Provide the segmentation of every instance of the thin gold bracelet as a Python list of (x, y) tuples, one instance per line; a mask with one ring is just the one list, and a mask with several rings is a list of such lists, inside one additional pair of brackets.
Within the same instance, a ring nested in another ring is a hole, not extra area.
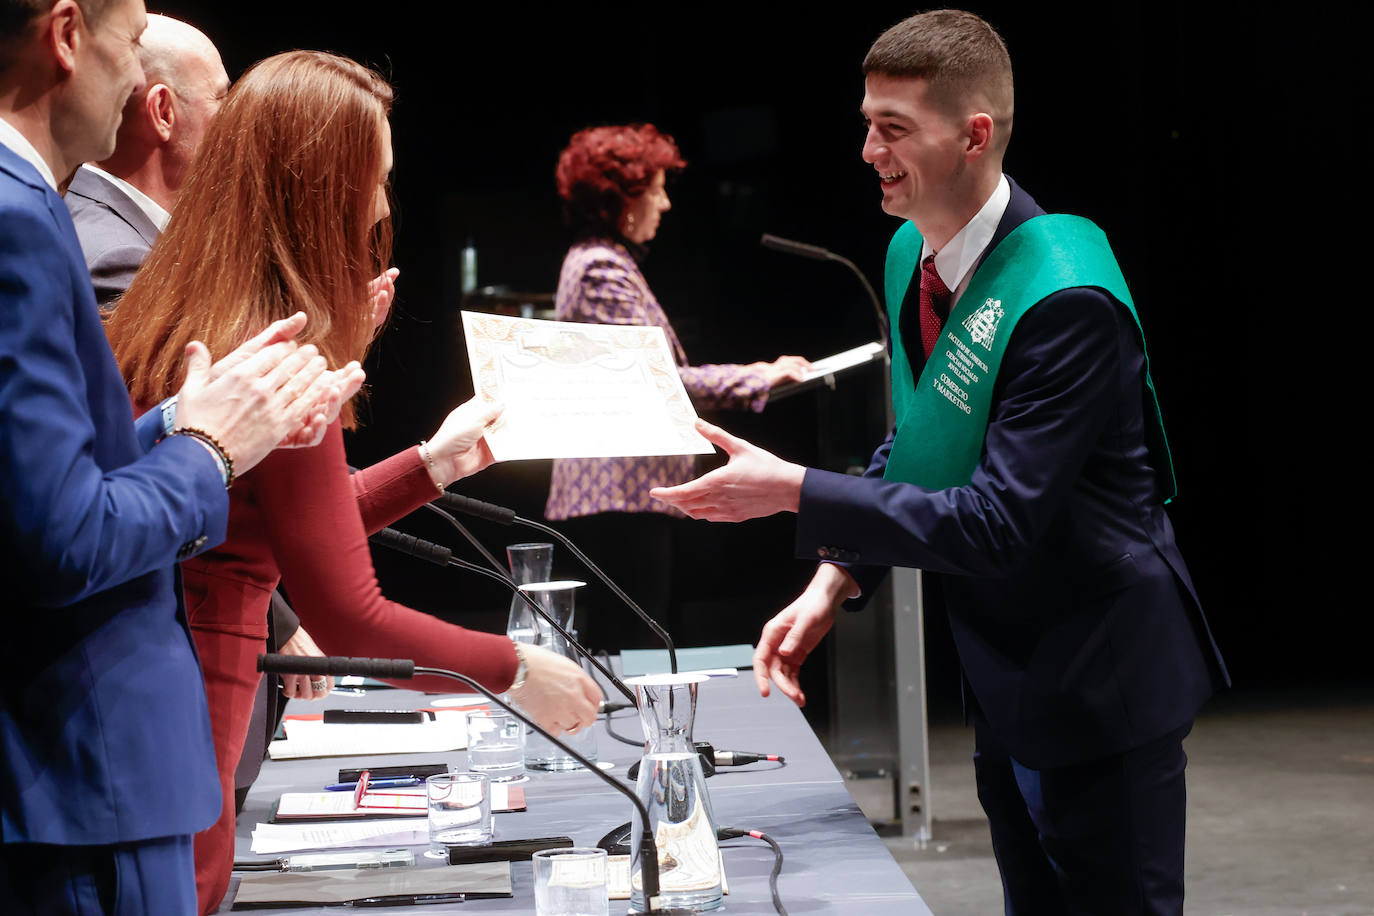
[(444, 492), (444, 486), (438, 482), (437, 468), (426, 440), (421, 440), (418, 447), (421, 456), (428, 466), (431, 481), (441, 493)]

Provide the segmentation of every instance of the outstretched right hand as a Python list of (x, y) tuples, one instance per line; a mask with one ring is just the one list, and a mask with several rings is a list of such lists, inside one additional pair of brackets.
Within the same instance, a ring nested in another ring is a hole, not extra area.
[(305, 427), (316, 428), (324, 424), (324, 407), (335, 384), (333, 374), (326, 372), (326, 362), (313, 345), (297, 346), (292, 340), (306, 324), (305, 314), (299, 313), (275, 323), (212, 366), (207, 348), (197, 340), (186, 346), (187, 376), (178, 394), (177, 425), (198, 428), (216, 439), (233, 460), (236, 475), (254, 466), (283, 440)]
[(574, 734), (595, 722), (602, 696), (600, 689), (580, 667), (566, 657), (537, 646), (522, 643), (519, 647), (525, 658), (527, 669), (524, 685), (509, 692), (512, 699), (541, 726), (556, 736), (563, 733)]

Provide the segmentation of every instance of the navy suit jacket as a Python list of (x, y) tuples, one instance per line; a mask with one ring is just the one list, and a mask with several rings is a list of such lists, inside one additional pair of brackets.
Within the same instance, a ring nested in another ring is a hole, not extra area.
[[(982, 458), (968, 485), (939, 491), (882, 479), (893, 436), (878, 448), (863, 478), (808, 469), (804, 480), (797, 529), (798, 555), (845, 560), (868, 595), (889, 566), (916, 567), (942, 576), (947, 607), (966, 682), (981, 713), (1015, 758), (1033, 769), (1082, 762), (1137, 746), (1189, 721), (1203, 701), (1227, 677), (1175, 539), (1145, 440), (1144, 350), (1133, 317), (1098, 289), (1076, 288), (1055, 293), (1034, 306), (1015, 326), (996, 381)], [(1020, 223), (1044, 212), (1015, 184), (989, 251)], [(919, 379), (923, 363), (918, 322), (898, 322)], [(903, 306), (901, 318), (915, 309), (915, 292)]]
[(213, 823), (220, 811), (220, 797), (202, 680), (181, 605), (175, 560), (224, 540), (229, 502), (216, 464), (202, 445), (186, 437), (170, 437), (149, 450), (157, 421), (136, 430), (128, 394), (104, 335), (82, 253), (65, 204), (30, 164), (0, 144), (0, 580), (6, 637), (0, 653), (0, 837), (6, 843), (104, 844), (195, 832)]

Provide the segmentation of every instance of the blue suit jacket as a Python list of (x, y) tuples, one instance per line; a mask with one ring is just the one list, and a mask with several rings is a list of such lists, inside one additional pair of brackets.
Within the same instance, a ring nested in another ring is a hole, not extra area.
[[(1033, 769), (1080, 762), (1134, 747), (1185, 723), (1226, 675), (1177, 545), (1145, 443), (1144, 352), (1133, 317), (1098, 289), (1076, 288), (1051, 295), (1031, 309), (1015, 327), (996, 382), (982, 459), (968, 486), (938, 491), (882, 479), (892, 436), (876, 451), (864, 478), (807, 470), (796, 528), (798, 554), (846, 561), (868, 595), (889, 566), (916, 567), (942, 576), (951, 626), (971, 697), (1014, 757)], [(898, 324), (919, 379), (923, 363), (915, 311), (919, 278), (914, 278)], [(1044, 212), (1016, 185), (989, 251), (1018, 224)]]
[(6, 638), (0, 653), (0, 834), (5, 842), (100, 844), (195, 832), (213, 823), (221, 807), (203, 685), (181, 604), (175, 559), (224, 540), (229, 501), (216, 466), (206, 450), (188, 437), (173, 437), (148, 450), (158, 423), (145, 424), (137, 436), (126, 389), (103, 333), (85, 263), (66, 206), (31, 165), (0, 144), (0, 581)]

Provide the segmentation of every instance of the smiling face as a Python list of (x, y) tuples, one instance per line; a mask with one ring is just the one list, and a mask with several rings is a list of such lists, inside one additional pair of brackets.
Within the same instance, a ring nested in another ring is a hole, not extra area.
[(962, 121), (932, 100), (927, 80), (870, 74), (866, 80), (866, 92), (861, 108), (867, 129), (862, 157), (875, 168), (881, 185), (883, 209), (890, 214), (913, 220), (923, 231), (926, 224), (944, 222), (950, 209), (956, 209), (965, 176), (969, 137)]
[(620, 220), (620, 231), (626, 239), (641, 244), (646, 243), (655, 237), (661, 218), (661, 214), (671, 208), (671, 203), (665, 189), (666, 171), (660, 168), (654, 175), (644, 193), (628, 202)]
[(138, 55), (138, 43), (148, 21), (142, 0), (115, 0), (92, 24), (82, 15), (74, 24), (71, 69), (60, 112), (54, 112), (54, 133), (65, 156), (75, 164), (106, 159), (114, 151), (125, 104), (129, 98), (143, 87), (144, 76)]

